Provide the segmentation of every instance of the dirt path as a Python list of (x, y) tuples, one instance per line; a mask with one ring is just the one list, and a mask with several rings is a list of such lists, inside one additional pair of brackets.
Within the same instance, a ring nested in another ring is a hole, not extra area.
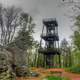
[[(16, 80), (42, 80), (43, 78), (47, 76), (50, 75), (46, 69), (37, 69), (33, 71), (35, 71), (38, 72), (40, 75), (38, 78), (31, 78), (29, 77), (29, 78), (18, 78)], [(64, 77), (68, 77), (70, 80), (80, 80), (80, 74), (74, 74), (74, 73), (65, 72), (63, 69), (61, 69), (62, 72), (62, 76), (64, 76)], [(54, 71), (54, 69), (52, 69), (52, 71)], [(58, 69), (56, 69), (58, 71)], [(59, 69), (60, 70), (60, 69)], [(51, 71), (51, 70), (50, 71)]]
[(76, 74), (67, 72), (63, 72), (63, 76), (70, 78), (72, 80), (80, 80), (80, 74)]

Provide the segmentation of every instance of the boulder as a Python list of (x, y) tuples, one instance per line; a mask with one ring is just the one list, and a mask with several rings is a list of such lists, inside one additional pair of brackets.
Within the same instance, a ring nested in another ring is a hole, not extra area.
[(2, 49), (1, 51), (0, 49), (0, 80), (16, 80), (16, 76), (12, 70), (11, 66), (11, 62), (12, 56), (11, 58), (11, 53), (9, 53), (6, 49)]

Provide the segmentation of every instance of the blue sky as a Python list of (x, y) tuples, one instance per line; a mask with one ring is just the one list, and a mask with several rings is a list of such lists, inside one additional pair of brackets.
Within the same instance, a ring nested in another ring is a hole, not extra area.
[(67, 6), (65, 7), (61, 5), (61, 0), (0, 0), (0, 4), (1, 3), (5, 6), (9, 6), (14, 5), (18, 7), (20, 7), (28, 13), (34, 18), (34, 21), (36, 24), (34, 37), (36, 38), (34, 39), (39, 41), (40, 40), (40, 36), (43, 24), (42, 26), (42, 20), (45, 18), (56, 18), (58, 22), (59, 28), (59, 36), (61, 41), (63, 38), (67, 38), (65, 39), (70, 40), (70, 35), (71, 37), (72, 33), (71, 27), (73, 24), (68, 16), (64, 16), (70, 14), (71, 15), (72, 14), (71, 9), (70, 10)]

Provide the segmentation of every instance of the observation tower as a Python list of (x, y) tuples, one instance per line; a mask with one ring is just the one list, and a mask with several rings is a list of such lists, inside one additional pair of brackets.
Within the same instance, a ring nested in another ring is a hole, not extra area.
[[(43, 67), (49, 68), (53, 68), (54, 66), (58, 67), (57, 66), (61, 67), (61, 63), (60, 54), (61, 56), (59, 49), (59, 42), (58, 29), (58, 24), (56, 20), (57, 19), (50, 18), (46, 18), (48, 19), (44, 19), (43, 22), (43, 27), (41, 36), (40, 45), (39, 53), (43, 55), (44, 63), (43, 62)], [(43, 48), (42, 46), (43, 40), (45, 44)], [(55, 64), (55, 62), (56, 60), (57, 59), (58, 63), (59, 64)], [(55, 59), (54, 58), (56, 54), (57, 56), (58, 57)]]

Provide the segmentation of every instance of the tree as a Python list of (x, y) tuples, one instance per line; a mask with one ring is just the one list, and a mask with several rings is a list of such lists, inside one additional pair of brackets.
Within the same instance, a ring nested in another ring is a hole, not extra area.
[(22, 14), (21, 12), (20, 21), (20, 28), (18, 32), (16, 37), (15, 38), (13, 42), (12, 42), (8, 45), (8, 49), (12, 51), (14, 55), (13, 54), (14, 58), (14, 59), (16, 63), (13, 64), (20, 65), (24, 65), (29, 64), (30, 61), (29, 58), (31, 55), (31, 51), (28, 50), (31, 50), (33, 45), (34, 45), (34, 41), (35, 42), (33, 37), (34, 29), (35, 24), (33, 22), (32, 17), (27, 14), (28, 13), (23, 12)]
[[(72, 40), (74, 49), (73, 50), (74, 62), (74, 64), (79, 64), (80, 60), (79, 61), (80, 57), (80, 15), (78, 15), (75, 20), (74, 26), (75, 28), (74, 35), (73, 33)], [(75, 63), (75, 61), (76, 61), (76, 62)]]
[(72, 36), (73, 42), (76, 48), (78, 48), (80, 51), (80, 15), (76, 17), (76, 20), (74, 25), (76, 28), (75, 32), (74, 30), (74, 35)]
[(19, 30), (18, 35), (15, 39), (15, 43), (17, 47), (23, 50), (26, 50), (32, 47), (34, 39), (33, 40), (33, 35), (32, 35), (34, 31), (34, 26), (36, 25), (32, 23), (32, 17), (30, 16), (26, 13), (22, 13), (20, 19), (21, 24), (20, 22), (20, 24), (22, 28)]
[[(80, 57), (80, 53), (79, 55), (80, 51), (80, 0), (63, 0), (63, 3), (67, 4), (68, 4), (67, 8), (68, 6), (72, 8), (71, 9), (73, 12), (71, 18), (72, 16), (72, 20), (74, 20), (74, 26), (73, 29), (74, 27), (74, 32), (72, 38), (73, 49), (72, 54), (74, 58), (74, 62), (76, 63), (73, 64), (79, 63), (80, 61), (78, 61)], [(66, 3), (66, 2), (67, 2), (68, 3)], [(69, 4), (70, 4), (70, 5), (69, 6)], [(75, 62), (75, 61), (76, 61), (77, 62)]]
[(16, 32), (18, 25), (19, 27), (19, 22), (20, 12), (21, 10), (19, 8), (11, 7), (4, 8), (1, 4), (0, 6), (0, 26), (1, 36), (0, 34), (1, 38), (0, 43), (2, 46), (8, 46), (6, 45), (10, 43), (14, 40), (15, 30)]
[(36, 41), (34, 41), (31, 49), (28, 49), (28, 54), (27, 52), (28, 56), (28, 61), (29, 65), (33, 67), (37, 67), (38, 63), (38, 57), (40, 57), (38, 51), (39, 47), (39, 43)]
[(71, 49), (69, 45), (67, 40), (65, 39), (63, 39), (61, 43), (61, 50), (63, 58), (63, 67), (68, 67), (72, 65), (71, 54)]

